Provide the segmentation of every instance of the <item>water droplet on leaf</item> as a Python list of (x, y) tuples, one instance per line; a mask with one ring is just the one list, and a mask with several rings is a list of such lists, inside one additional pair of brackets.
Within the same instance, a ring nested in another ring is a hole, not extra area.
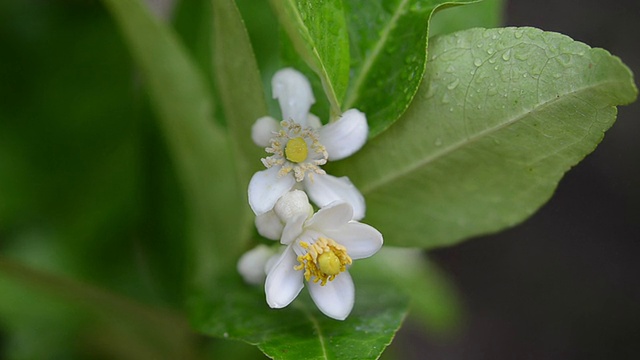
[(511, 56), (511, 49), (508, 49), (503, 53), (502, 58), (504, 61), (509, 61)]

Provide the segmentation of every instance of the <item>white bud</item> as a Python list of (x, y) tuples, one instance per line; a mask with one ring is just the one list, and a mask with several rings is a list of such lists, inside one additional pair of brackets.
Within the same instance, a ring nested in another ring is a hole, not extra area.
[(248, 284), (257, 285), (263, 284), (266, 277), (265, 267), (269, 259), (277, 252), (270, 247), (261, 244), (248, 251), (242, 255), (237, 264), (237, 270), (243, 278)]
[(251, 137), (255, 144), (261, 147), (266, 147), (270, 145), (270, 141), (273, 136), (273, 133), (278, 131), (280, 128), (279, 122), (273, 118), (269, 116), (265, 116), (260, 118), (256, 120), (252, 127)]
[(313, 213), (313, 209), (305, 192), (298, 190), (293, 190), (282, 196), (275, 204), (274, 211), (283, 223), (287, 223), (291, 219), (300, 215), (304, 215), (308, 216)]

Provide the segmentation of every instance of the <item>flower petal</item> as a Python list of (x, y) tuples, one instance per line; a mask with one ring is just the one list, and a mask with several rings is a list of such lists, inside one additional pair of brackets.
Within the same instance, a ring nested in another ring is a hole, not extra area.
[(322, 127), (322, 123), (318, 116), (315, 115), (311, 113), (309, 113), (307, 120), (307, 126), (312, 128), (313, 129), (318, 129)]
[(383, 246), (383, 238), (381, 233), (372, 226), (354, 221), (352, 221), (338, 229), (329, 229), (323, 230), (324, 234), (338, 243), (346, 247), (348, 255), (354, 260), (370, 257), (378, 251)]
[(354, 305), (355, 293), (355, 288), (351, 277), (347, 270), (336, 276), (335, 280), (327, 282), (324, 286), (319, 283), (307, 282), (310, 295), (316, 305), (322, 313), (332, 318), (339, 320), (344, 320), (350, 313)]
[(253, 140), (255, 144), (261, 147), (266, 147), (270, 145), (270, 139), (274, 136), (273, 132), (277, 132), (280, 128), (280, 123), (273, 118), (269, 116), (258, 118), (253, 125), (251, 135)]
[(310, 84), (306, 77), (301, 73), (291, 68), (286, 68), (277, 72), (272, 79), (272, 94), (274, 99), (278, 99), (282, 112), (283, 120), (292, 120), (303, 126), (307, 126), (307, 117), (311, 106), (315, 101)]
[(270, 257), (274, 255), (274, 250), (267, 246), (261, 244), (243, 254), (237, 264), (237, 269), (247, 284), (258, 285), (263, 283), (266, 277), (265, 266)]
[(284, 226), (277, 215), (276, 216), (275, 211), (270, 211), (256, 216), (255, 221), (255, 225), (259, 234), (264, 237), (273, 240), (279, 240), (282, 234)]
[(319, 207), (324, 207), (335, 201), (341, 201), (350, 204), (353, 208), (353, 219), (359, 220), (364, 217), (366, 208), (364, 198), (357, 188), (353, 185), (347, 177), (338, 178), (330, 175), (321, 175), (315, 174), (311, 180), (308, 176), (304, 180), (304, 186), (310, 199)]
[(333, 202), (317, 211), (306, 224), (306, 227), (311, 228), (323, 233), (329, 230), (338, 230), (344, 227), (353, 217), (353, 209), (351, 205), (345, 202)]
[(250, 181), (248, 189), (248, 198), (250, 206), (256, 215), (264, 214), (268, 211), (272, 210), (277, 200), (290, 189), (295, 183), (295, 179), (292, 174), (281, 176), (279, 175), (280, 167), (275, 166), (266, 170), (260, 171), (254, 174)]
[(329, 155), (328, 159), (333, 161), (345, 158), (351, 155), (357, 151), (363, 146), (367, 139), (368, 133), (368, 127), (365, 114), (355, 109), (350, 109), (345, 112), (339, 120), (325, 125), (319, 131), (320, 143), (324, 145)]
[(297, 216), (289, 219), (285, 225), (282, 234), (280, 241), (282, 244), (287, 245), (291, 243), (298, 237), (303, 233), (304, 229), (303, 227), (308, 215), (304, 214), (301, 214)]
[(266, 298), (267, 302), (271, 308), (283, 308), (290, 304), (297, 296), (303, 287), (303, 273), (293, 269), (297, 264), (297, 257), (291, 246), (288, 246), (276, 263), (271, 269), (266, 277), (265, 286)]

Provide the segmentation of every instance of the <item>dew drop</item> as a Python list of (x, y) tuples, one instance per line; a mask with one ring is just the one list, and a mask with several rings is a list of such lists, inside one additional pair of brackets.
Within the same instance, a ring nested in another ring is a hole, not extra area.
[(428, 90), (425, 96), (423, 96), (427, 99), (434, 97), (437, 91), (436, 90), (436, 86), (430, 85), (432, 86), (429, 86)]
[(442, 98), (442, 102), (443, 104), (447, 104), (450, 103), (450, 98), (448, 94), (448, 93), (445, 92)]
[(503, 54), (502, 57), (502, 59), (505, 61), (509, 61), (511, 56), (511, 49), (506, 50)]
[(569, 66), (570, 65), (572, 61), (570, 56), (567, 54), (563, 54), (557, 57), (557, 58), (560, 63), (565, 66)]
[(474, 61), (474, 65), (478, 67), (482, 65), (482, 60), (480, 58), (476, 58)]
[(447, 87), (450, 91), (451, 90), (455, 89), (458, 85), (460, 81), (458, 80), (460, 79), (455, 79), (454, 81), (450, 83)]
[(407, 56), (405, 59), (405, 63), (408, 64), (412, 64), (410, 63), (416, 62), (416, 57), (414, 56)]
[(452, 108), (451, 106), (449, 109), (449, 112), (453, 112), (454, 110), (453, 106)]
[(515, 30), (514, 35), (515, 38), (518, 39), (522, 38), (523, 34), (523, 30)]
[(451, 73), (455, 72), (455, 67), (451, 65), (445, 70), (447, 73)]

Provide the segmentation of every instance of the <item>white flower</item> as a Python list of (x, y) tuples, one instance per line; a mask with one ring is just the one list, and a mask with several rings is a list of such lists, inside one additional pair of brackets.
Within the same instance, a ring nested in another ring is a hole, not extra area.
[(320, 167), (330, 160), (339, 160), (351, 155), (361, 148), (367, 140), (368, 127), (365, 115), (356, 109), (347, 110), (337, 121), (322, 126), (318, 118), (309, 113), (310, 106), (315, 102), (308, 80), (300, 73), (292, 69), (283, 69), (275, 74), (272, 81), (273, 96), (279, 100), (284, 120), (279, 122), (270, 117), (264, 117), (257, 120), (252, 129), (252, 138), (257, 145), (265, 147), (270, 156), (261, 160), (268, 169), (255, 173), (250, 182), (248, 192), (250, 206), (256, 215), (262, 215), (271, 210), (279, 198), (294, 187), (303, 188), (318, 207), (323, 207), (335, 201), (348, 202), (354, 209), (354, 219), (364, 218), (365, 208), (364, 198), (347, 177), (338, 178), (327, 174)]
[(241, 256), (237, 264), (237, 269), (245, 281), (246, 282), (252, 285), (260, 285), (264, 283), (267, 271), (267, 265), (270, 258), (272, 258), (277, 251), (271, 247), (261, 244), (248, 251)]
[(263, 214), (256, 216), (255, 221), (255, 225), (259, 234), (266, 238), (273, 240), (280, 240), (282, 236), (285, 225), (288, 222), (293, 223), (300, 222), (309, 217), (313, 214), (313, 209), (305, 192), (298, 190), (294, 190), (286, 193), (278, 199), (273, 209)]
[(269, 269), (265, 283), (265, 289), (267, 302), (271, 308), (283, 308), (290, 304), (298, 295), (306, 281), (311, 297), (322, 313), (334, 319), (343, 320), (351, 313), (354, 302), (355, 291), (353, 282), (347, 270), (354, 260), (372, 256), (381, 248), (383, 241), (382, 234), (372, 227), (353, 220), (353, 209), (348, 203), (337, 202), (321, 209), (308, 219), (301, 212), (287, 220), (282, 235), (281, 242), (288, 246)]

